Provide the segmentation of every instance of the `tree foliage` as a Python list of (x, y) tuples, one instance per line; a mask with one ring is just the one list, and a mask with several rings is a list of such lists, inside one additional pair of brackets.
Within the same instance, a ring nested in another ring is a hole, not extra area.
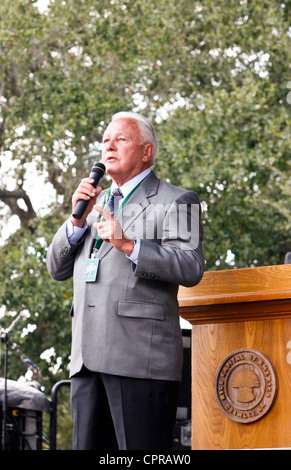
[[(19, 220), (17, 230), (4, 240), (0, 249), (1, 263), (0, 284), (1, 327), (9, 326), (15, 314), (25, 310), (32, 327), (13, 332), (13, 340), (41, 367), (44, 385), (48, 387), (61, 378), (67, 377), (70, 349), (70, 326), (69, 311), (72, 295), (70, 282), (56, 283), (49, 278), (45, 263), (47, 247), (59, 225), (69, 215), (71, 194), (81, 178), (87, 175), (94, 161), (99, 159), (102, 134), (113, 113), (122, 110), (137, 110), (150, 118), (156, 125), (160, 145), (156, 168), (157, 174), (173, 183), (196, 191), (202, 203), (205, 236), (204, 247), (207, 269), (226, 269), (282, 263), (286, 252), (291, 249), (290, 224), (290, 104), (287, 97), (291, 87), (290, 76), (290, 1), (221, 0), (215, 1), (172, 0), (50, 1), (46, 9), (39, 10), (40, 2), (28, 0), (2, 0), (0, 7), (0, 104), (1, 108), (0, 125), (0, 206), (3, 232), (11, 220)], [(11, 377), (17, 377), (25, 372), (24, 366), (11, 350)]]

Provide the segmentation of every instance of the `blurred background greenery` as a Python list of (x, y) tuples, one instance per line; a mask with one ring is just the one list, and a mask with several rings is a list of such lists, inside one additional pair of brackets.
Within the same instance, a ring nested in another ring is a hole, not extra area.
[[(72, 299), (72, 281), (58, 283), (51, 280), (46, 270), (46, 251), (55, 231), (70, 213), (71, 196), (80, 179), (87, 175), (93, 163), (100, 158), (100, 144), (104, 130), (114, 113), (123, 110), (137, 111), (151, 119), (158, 132), (159, 152), (155, 169), (158, 176), (172, 183), (198, 192), (203, 210), (205, 270), (231, 269), (284, 263), (285, 252), (291, 251), (290, 216), (291, 135), (290, 130), (291, 80), (290, 70), (291, 52), (290, 1), (222, 0), (145, 0), (38, 0), (2, 0), (0, 6), (0, 206), (1, 222), (0, 321), (2, 332), (21, 311), (26, 318), (25, 326), (19, 325), (13, 332), (9, 353), (9, 379), (33, 380), (33, 374), (23, 361), (24, 356), (30, 357), (41, 373), (37, 378), (44, 392), (50, 396), (52, 386), (59, 380), (67, 379), (70, 356), (70, 307)], [(62, 448), (70, 448), (68, 433), (60, 431), (57, 444)], [(66, 411), (63, 419), (65, 428), (71, 427)], [(105, 177), (101, 185), (105, 186), (109, 183)]]

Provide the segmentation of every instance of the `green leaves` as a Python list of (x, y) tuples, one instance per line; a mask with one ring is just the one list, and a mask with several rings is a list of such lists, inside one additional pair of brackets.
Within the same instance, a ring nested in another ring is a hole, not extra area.
[(241, 87), (236, 86), (229, 92), (219, 87), (211, 94), (204, 94), (203, 100), (198, 100), (188, 107), (186, 120), (184, 108), (177, 110), (163, 125), (161, 133), (164, 144), (156, 167), (165, 178), (169, 174), (172, 182), (194, 190), (199, 194), (204, 208), (205, 254), (208, 269), (225, 269), (231, 267), (225, 262), (228, 250), (235, 254), (235, 267), (242, 267), (283, 263), (285, 252), (290, 248), (290, 136), (288, 132), (290, 121), (288, 110), (279, 98), (275, 98), (278, 91), (275, 85), (266, 80), (259, 81), (249, 72), (245, 77)]

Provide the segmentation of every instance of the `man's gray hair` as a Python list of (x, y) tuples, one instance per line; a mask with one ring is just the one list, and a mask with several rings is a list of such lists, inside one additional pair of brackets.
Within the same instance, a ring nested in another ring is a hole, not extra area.
[(158, 148), (156, 133), (154, 128), (150, 121), (142, 115), (132, 112), (119, 112), (112, 116), (112, 121), (123, 118), (132, 119), (136, 121), (138, 125), (143, 139), (143, 143), (149, 143), (153, 145), (154, 150), (151, 159), (152, 166), (154, 163)]

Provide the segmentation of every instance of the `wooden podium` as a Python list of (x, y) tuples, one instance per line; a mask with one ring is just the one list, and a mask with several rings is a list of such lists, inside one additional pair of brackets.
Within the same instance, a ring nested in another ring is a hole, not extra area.
[(180, 287), (179, 292), (180, 315), (192, 324), (192, 450), (199, 450), (285, 448), (291, 448), (291, 265), (273, 266), (210, 272), (206, 272), (200, 284), (193, 288)]

